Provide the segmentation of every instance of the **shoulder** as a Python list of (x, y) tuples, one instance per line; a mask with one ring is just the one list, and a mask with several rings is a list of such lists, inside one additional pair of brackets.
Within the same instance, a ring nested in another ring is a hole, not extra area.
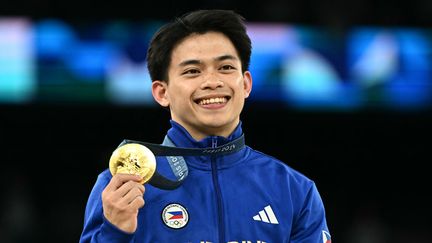
[(290, 187), (294, 186), (298, 186), (304, 189), (311, 189), (314, 185), (314, 181), (305, 175), (301, 172), (293, 168), (286, 163), (270, 155), (264, 153), (260, 151), (250, 148), (251, 151), (249, 155), (249, 159), (248, 163), (252, 166), (257, 166), (267, 174), (270, 174), (272, 178), (281, 182), (285, 181), (285, 182), (290, 184)]
[(255, 178), (259, 175), (257, 180), (263, 180), (261, 184), (265, 191), (278, 201), (284, 204), (279, 206), (290, 205), (290, 211), (295, 212), (295, 217), (299, 217), (305, 208), (313, 209), (316, 212), (322, 213), (323, 207), (321, 199), (315, 183), (312, 179), (278, 159), (274, 157), (261, 152), (251, 149), (247, 162), (248, 166), (254, 168), (253, 174)]

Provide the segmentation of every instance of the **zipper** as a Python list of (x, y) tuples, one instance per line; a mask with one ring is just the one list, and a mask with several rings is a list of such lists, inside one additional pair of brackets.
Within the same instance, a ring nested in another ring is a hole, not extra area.
[[(224, 216), (224, 211), (222, 202), (222, 198), (221, 191), (218, 179), (217, 166), (216, 159), (214, 155), (211, 156), (211, 161), (212, 175), (213, 183), (216, 195), (217, 205), (218, 217), (218, 229), (219, 241), (220, 243), (224, 243), (225, 241), (225, 237)], [(217, 137), (212, 137), (212, 148), (218, 147), (217, 146)]]

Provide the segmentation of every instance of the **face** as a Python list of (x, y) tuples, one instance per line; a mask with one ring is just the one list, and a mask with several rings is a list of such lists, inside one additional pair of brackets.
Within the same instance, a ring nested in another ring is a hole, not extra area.
[(195, 34), (191, 35), (178, 44), (173, 50), (168, 72), (169, 82), (154, 81), (152, 86), (153, 96), (158, 103), (170, 109), (172, 119), (185, 127), (194, 138), (198, 140), (210, 135), (227, 136), (233, 131), (238, 124), (245, 99), (251, 93), (252, 81), (249, 71), (242, 72), (240, 59), (234, 46), (225, 35), (215, 32), (209, 32), (204, 34)]

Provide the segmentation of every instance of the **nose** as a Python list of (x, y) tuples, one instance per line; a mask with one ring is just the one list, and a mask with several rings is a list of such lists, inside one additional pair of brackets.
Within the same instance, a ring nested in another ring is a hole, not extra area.
[(214, 74), (210, 74), (206, 76), (203, 83), (201, 84), (201, 88), (204, 89), (216, 89), (224, 86), (224, 82), (215, 75)]

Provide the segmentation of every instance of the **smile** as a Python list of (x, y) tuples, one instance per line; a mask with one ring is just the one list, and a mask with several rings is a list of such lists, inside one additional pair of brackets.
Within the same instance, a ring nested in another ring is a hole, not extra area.
[(201, 99), (196, 102), (200, 105), (204, 105), (217, 104), (223, 104), (227, 102), (228, 100), (228, 98), (224, 97), (214, 97), (216, 98), (213, 98)]

